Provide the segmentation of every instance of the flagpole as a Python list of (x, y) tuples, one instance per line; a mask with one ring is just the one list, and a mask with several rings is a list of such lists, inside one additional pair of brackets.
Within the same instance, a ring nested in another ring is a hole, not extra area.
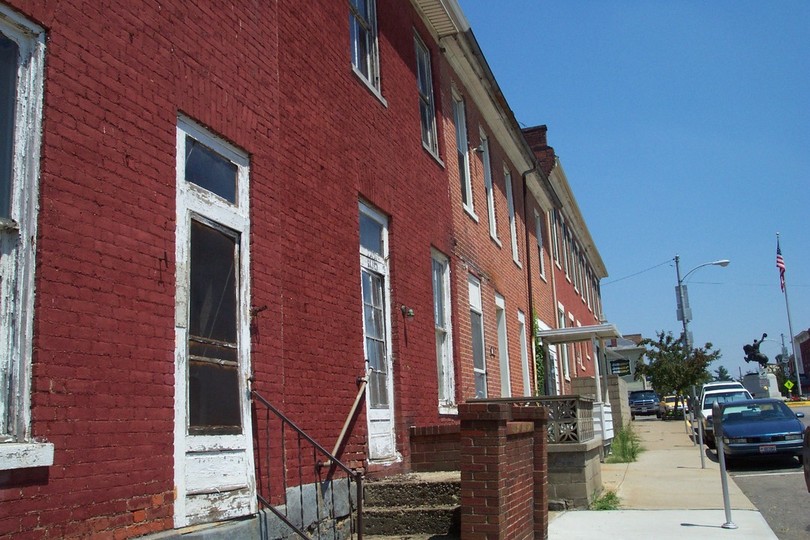
[[(784, 295), (789, 329), (791, 345), (794, 359), (794, 366), (797, 382), (797, 396), (801, 397), (802, 391), (801, 381), (799, 371), (799, 359), (796, 350), (791, 318), (787, 288), (786, 279), (784, 275), (787, 272), (783, 272), (781, 277), (782, 281), (782, 287)], [(777, 231), (777, 248), (779, 251), (779, 234)]]

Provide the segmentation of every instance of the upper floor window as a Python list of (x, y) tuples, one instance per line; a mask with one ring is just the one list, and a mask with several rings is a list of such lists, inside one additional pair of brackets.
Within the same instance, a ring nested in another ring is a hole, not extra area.
[[(0, 470), (52, 465), (53, 461), (53, 444), (34, 442), (31, 435), (30, 415), (33, 332), (34, 288), (40, 153), (43, 92), (43, 68), (45, 45), (44, 30), (0, 4), (0, 254), (0, 395)], [(10, 446), (3, 443), (23, 443)]]
[(518, 241), (517, 229), (516, 210), (515, 206), (511, 174), (507, 169), (504, 173), (507, 202), (510, 230), (512, 254), (514, 262), (519, 266), (521, 266)]
[(470, 214), (474, 215), (474, 209), (470, 176), (467, 130), (465, 107), (463, 98), (453, 95), (453, 113), (456, 137), (457, 158), (460, 182), (462, 202), (463, 206)]
[(349, 0), (350, 12), (349, 16), (352, 63), (356, 73), (371, 87), (379, 93), (380, 88), (378, 43), (376, 17), (375, 0)]
[(416, 64), (417, 72), (417, 83), (419, 96), (420, 116), (422, 139), (423, 146), (433, 154), (438, 155), (436, 116), (432, 81), (430, 53), (423, 41), (415, 35)]
[(487, 205), (489, 228), (489, 232), (492, 239), (500, 246), (500, 241), (498, 237), (494, 190), (491, 166), (491, 157), (488, 139), (482, 132), (480, 136), (481, 140), (480, 147), (482, 155), (483, 170)]
[(544, 255), (543, 224), (543, 219), (540, 213), (535, 210), (534, 217), (535, 215), (535, 233), (537, 246), (537, 250), (539, 263), (538, 262), (539, 273), (541, 277), (545, 277)]
[(560, 218), (558, 212), (555, 210), (553, 213), (551, 230), (552, 236), (552, 245), (553, 257), (559, 268), (560, 258), (560, 247), (559, 242), (560, 234), (559, 229), (561, 225)]

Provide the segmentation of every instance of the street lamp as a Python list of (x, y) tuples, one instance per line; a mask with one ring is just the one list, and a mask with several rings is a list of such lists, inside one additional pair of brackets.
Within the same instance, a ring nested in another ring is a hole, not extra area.
[(730, 261), (726, 259), (718, 260), (701, 264), (693, 268), (681, 277), (679, 262), (679, 257), (677, 254), (674, 259), (675, 261), (677, 281), (676, 293), (677, 305), (677, 318), (683, 322), (683, 343), (687, 351), (691, 350), (691, 344), (688, 332), (688, 323), (691, 319), (691, 310), (688, 304), (688, 296), (684, 282), (689, 275), (700, 268), (712, 265), (724, 267), (728, 265)]

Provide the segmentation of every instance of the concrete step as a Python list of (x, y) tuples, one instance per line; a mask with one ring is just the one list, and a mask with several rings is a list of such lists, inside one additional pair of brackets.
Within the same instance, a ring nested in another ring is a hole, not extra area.
[(393, 476), (379, 480), (367, 481), (364, 486), (364, 507), (422, 507), (458, 505), (460, 500), (460, 472), (443, 472), (441, 473), (414, 473)]
[(443, 535), (451, 531), (458, 531), (460, 524), (460, 506), (432, 506), (419, 508), (409, 507), (364, 507), (363, 524), (364, 535), (381, 535), (405, 537), (416, 535)]
[(441, 473), (411, 473), (365, 482), (364, 490), (363, 530), (365, 535), (417, 540), (430, 538), (441, 539), (452, 539), (458, 536), (446, 536), (449, 532), (457, 534), (460, 528), (460, 472), (445, 472)]

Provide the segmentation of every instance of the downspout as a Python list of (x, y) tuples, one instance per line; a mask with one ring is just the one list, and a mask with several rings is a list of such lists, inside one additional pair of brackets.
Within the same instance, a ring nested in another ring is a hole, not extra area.
[[(555, 269), (556, 263), (553, 254), (554, 247), (552, 244), (551, 249), (552, 256), (550, 258), (551, 266), (550, 271), (552, 286), (552, 296), (554, 315), (554, 324), (555, 328), (559, 328), (559, 322), (557, 319), (558, 302), (556, 282), (556, 273)], [(550, 221), (548, 230), (551, 231), (551, 227), (555, 227), (555, 222), (553, 216), (553, 209), (552, 213), (549, 217)], [(561, 360), (562, 356), (561, 351), (557, 349), (557, 360)], [(555, 393), (556, 391), (556, 383), (555, 385)], [(552, 395), (550, 391), (548, 395)], [(551, 234), (550, 239), (551, 241)]]
[[(535, 319), (533, 295), (532, 274), (532, 270), (530, 250), (530, 243), (528, 201), (527, 176), (538, 169), (538, 162), (533, 159), (533, 167), (522, 173), (522, 183), (523, 201), (526, 263), (527, 275), (528, 305), (530, 324), (531, 349), (533, 353), (531, 369), (532, 377), (535, 387), (535, 395), (540, 395), (537, 386), (537, 373), (535, 357), (536, 353), (535, 348), (536, 339), (535, 328)], [(544, 353), (544, 362), (545, 362), (548, 355)], [(546, 386), (544, 377), (544, 391)]]

